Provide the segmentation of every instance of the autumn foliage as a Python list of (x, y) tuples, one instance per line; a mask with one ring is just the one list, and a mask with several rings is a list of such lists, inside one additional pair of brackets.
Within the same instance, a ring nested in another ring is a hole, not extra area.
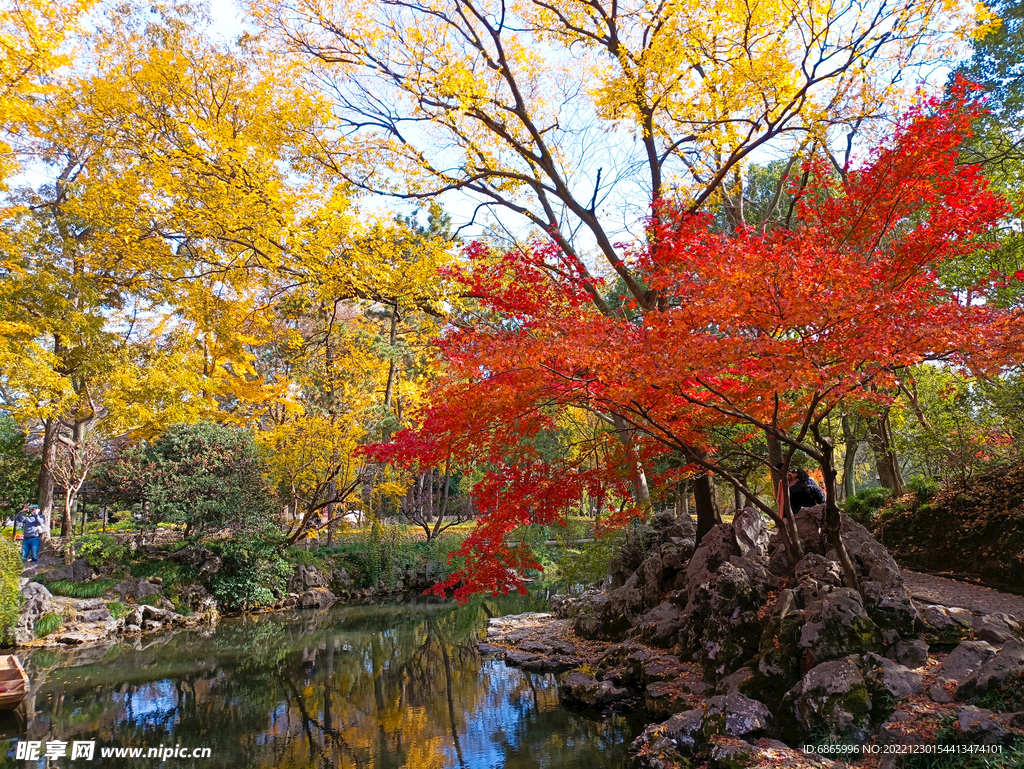
[[(685, 463), (727, 474), (716, 462), (715, 431), (767, 434), (823, 463), (831, 459), (818, 427), (838, 405), (869, 408), (886, 399), (904, 368), (926, 361), (940, 361), (992, 375), (1020, 355), (1020, 314), (984, 303), (986, 293), (1006, 278), (998, 275), (967, 292), (948, 290), (939, 278), (938, 265), (987, 247), (989, 233), (1009, 207), (989, 190), (977, 167), (960, 163), (960, 148), (977, 113), (960, 101), (954, 104), (925, 103), (902, 120), (889, 144), (876, 149), (860, 167), (841, 174), (811, 159), (789, 188), (794, 202), (793, 226), (717, 232), (710, 214), (677, 213), (667, 202), (656, 205), (645, 246), (624, 256), (657, 298), (655, 310), (644, 310), (624, 299), (618, 316), (596, 312), (590, 297), (594, 288), (607, 292), (552, 244), (495, 253), (479, 243), (470, 247), (457, 277), (482, 306), (481, 320), (446, 334), (437, 347), (448, 372), (435, 389), (422, 427), (373, 450), (377, 457), (402, 464), (450, 461), (484, 471), (475, 493), (484, 516), (461, 550), (467, 566), (438, 589), (455, 588), (459, 597), (481, 590), (504, 591), (521, 587), (525, 570), (539, 567), (526, 547), (509, 542), (518, 526), (557, 523), (586, 490), (616, 488), (625, 499), (634, 455), (650, 466), (658, 457), (682, 456)], [(594, 445), (555, 459), (543, 457), (542, 438), (568, 409), (622, 417), (628, 429), (598, 434), (606, 462), (592, 463)], [(644, 508), (626, 505), (615, 519), (619, 523)], [(682, 466), (677, 462), (656, 481), (667, 482)]]

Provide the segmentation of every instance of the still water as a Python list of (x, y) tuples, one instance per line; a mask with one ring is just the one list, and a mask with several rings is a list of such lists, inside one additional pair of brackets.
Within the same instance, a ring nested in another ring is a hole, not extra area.
[[(36, 651), (26, 659), (32, 686), (23, 723), (10, 718), (0, 726), (8, 740), (0, 766), (36, 767), (333, 767), (359, 769), (485, 769), (489, 767), (563, 769), (608, 769), (628, 766), (628, 744), (638, 730), (621, 716), (599, 720), (560, 707), (554, 676), (527, 673), (481, 656), (474, 647), (490, 616), (536, 608), (499, 600), (477, 601), (464, 606), (430, 603), (355, 606), (224, 620), (213, 630), (166, 633), (139, 644), (73, 652)], [(15, 760), (15, 737), (42, 742), (96, 741), (95, 759)], [(176, 748), (209, 748), (210, 759), (101, 757), (102, 748)]]

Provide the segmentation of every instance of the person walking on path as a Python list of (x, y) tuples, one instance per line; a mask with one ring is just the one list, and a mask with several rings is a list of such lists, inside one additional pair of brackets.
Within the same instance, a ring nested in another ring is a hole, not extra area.
[(20, 523), (23, 527), (22, 555), (24, 563), (36, 563), (38, 560), (41, 538), (46, 529), (46, 521), (44, 516), (37, 505), (30, 505), (15, 518), (15, 528)]

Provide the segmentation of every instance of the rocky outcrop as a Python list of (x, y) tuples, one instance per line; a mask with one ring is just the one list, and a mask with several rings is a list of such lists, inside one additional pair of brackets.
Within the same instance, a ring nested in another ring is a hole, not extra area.
[(53, 612), (55, 608), (52, 595), (46, 587), (39, 583), (29, 582), (20, 590), (24, 600), (15, 632), (15, 643), (20, 646), (35, 640), (36, 636), (35, 626), (39, 619), (45, 614)]

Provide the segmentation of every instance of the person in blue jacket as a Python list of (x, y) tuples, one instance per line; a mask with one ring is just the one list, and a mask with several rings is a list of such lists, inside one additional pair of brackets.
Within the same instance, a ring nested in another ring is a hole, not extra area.
[(789, 492), (791, 509), (794, 515), (802, 508), (811, 507), (825, 503), (825, 496), (823, 491), (804, 469), (790, 469), (788, 474)]
[(15, 526), (21, 524), (23, 528), (22, 557), (24, 563), (37, 563), (42, 536), (46, 530), (46, 521), (44, 516), (37, 505), (29, 505), (15, 518)]

